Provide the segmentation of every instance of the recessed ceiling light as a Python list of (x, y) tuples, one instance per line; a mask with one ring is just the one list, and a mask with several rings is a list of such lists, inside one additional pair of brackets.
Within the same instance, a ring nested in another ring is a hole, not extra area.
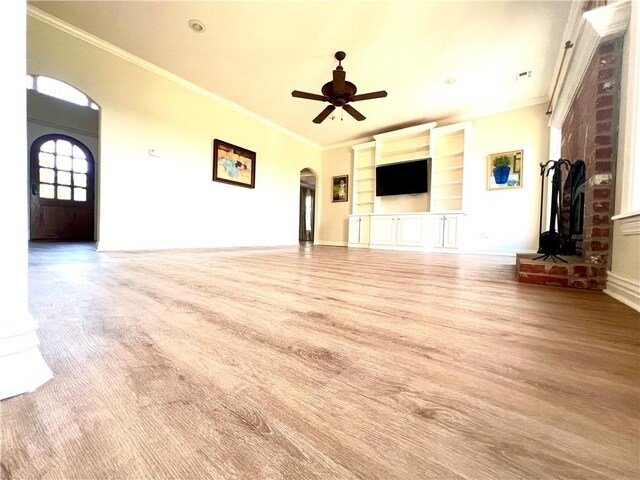
[(204, 32), (205, 28), (204, 24), (200, 21), (195, 19), (191, 19), (188, 23), (189, 26), (194, 32), (199, 33)]
[(445, 84), (450, 85), (454, 84), (457, 80), (457, 78), (455, 77), (449, 77), (445, 80)]

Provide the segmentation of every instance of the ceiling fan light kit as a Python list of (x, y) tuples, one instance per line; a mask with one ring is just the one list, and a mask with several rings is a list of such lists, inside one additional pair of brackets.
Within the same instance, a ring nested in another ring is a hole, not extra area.
[(339, 51), (334, 55), (339, 64), (333, 72), (333, 79), (321, 88), (322, 95), (295, 90), (291, 92), (293, 97), (325, 102), (331, 103), (313, 119), (313, 123), (320, 124), (338, 107), (340, 107), (358, 121), (363, 121), (366, 117), (348, 103), (359, 101), (386, 97), (388, 92), (384, 91), (371, 92), (364, 94), (356, 95), (357, 88), (353, 83), (346, 81), (346, 73), (340, 62), (345, 59), (346, 55), (344, 51)]

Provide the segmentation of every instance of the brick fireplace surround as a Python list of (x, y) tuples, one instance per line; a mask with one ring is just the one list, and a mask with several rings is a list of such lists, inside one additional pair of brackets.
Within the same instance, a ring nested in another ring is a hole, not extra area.
[[(604, 289), (610, 260), (613, 229), (612, 217), (614, 205), (616, 159), (622, 52), (622, 39), (617, 39), (600, 45), (590, 64), (562, 126), (561, 156), (572, 161), (583, 159), (586, 167), (586, 181), (583, 229), (583, 251), (576, 256), (562, 256), (568, 263), (553, 263), (550, 259), (546, 261), (532, 259), (538, 255), (528, 254), (517, 254), (516, 266), (519, 282), (599, 290)], [(549, 228), (543, 225), (543, 231)]]

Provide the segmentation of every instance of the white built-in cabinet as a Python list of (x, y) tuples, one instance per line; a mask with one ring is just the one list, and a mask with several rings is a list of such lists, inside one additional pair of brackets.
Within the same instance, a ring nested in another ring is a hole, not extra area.
[[(349, 246), (354, 247), (424, 250), (431, 249), (457, 249), (460, 244), (464, 213), (464, 158), (469, 138), (470, 124), (466, 122), (440, 127), (430, 123), (373, 136), (374, 141), (353, 146), (354, 157), (353, 166), (353, 190), (352, 213), (349, 217)], [(375, 176), (376, 166), (431, 157), (429, 176), (429, 193), (388, 197), (375, 197)]]
[(428, 241), (427, 246), (430, 248), (459, 248), (460, 239), (459, 238), (459, 228), (463, 214), (433, 214), (428, 217)]
[(370, 242), (370, 215), (351, 215), (349, 218), (349, 223), (348, 225), (349, 229), (348, 234), (350, 247), (368, 247)]
[(371, 215), (371, 227), (370, 246), (375, 247), (416, 247), (421, 248), (425, 246), (427, 221), (424, 215), (419, 215), (400, 214), (396, 215)]

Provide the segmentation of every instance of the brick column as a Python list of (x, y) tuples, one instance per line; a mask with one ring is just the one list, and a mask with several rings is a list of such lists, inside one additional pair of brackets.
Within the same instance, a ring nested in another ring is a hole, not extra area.
[(612, 224), (611, 217), (613, 213), (619, 101), (622, 49), (622, 41), (619, 39), (601, 44), (590, 64), (585, 77), (562, 128), (563, 141), (561, 151), (562, 157), (572, 160), (581, 159), (585, 161), (586, 171), (585, 207), (583, 252), (584, 260), (591, 264), (607, 266), (610, 261), (612, 234)]

